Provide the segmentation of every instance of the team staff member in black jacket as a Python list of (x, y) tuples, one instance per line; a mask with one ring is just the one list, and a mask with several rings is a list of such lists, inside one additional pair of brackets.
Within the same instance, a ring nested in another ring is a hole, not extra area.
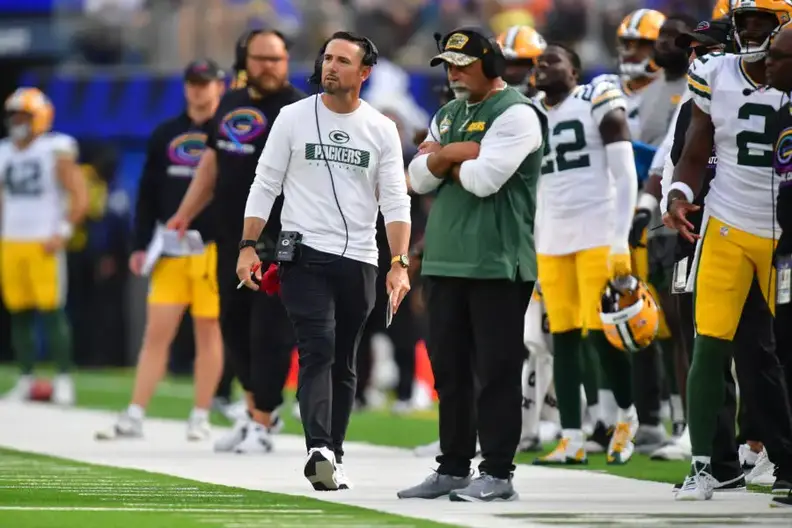
[[(783, 178), (779, 188), (776, 206), (776, 215), (781, 232), (776, 251), (776, 267), (780, 270), (788, 270), (789, 263), (792, 258), (792, 183), (789, 178), (792, 173), (792, 160), (790, 156), (790, 142), (792, 138), (792, 104), (789, 97), (792, 92), (792, 31), (786, 30), (778, 35), (771, 45), (766, 64), (767, 81), (768, 85), (787, 94), (787, 103), (779, 110), (777, 124), (778, 138), (774, 160), (774, 166), (779, 178)], [(778, 271), (779, 297), (776, 309), (776, 328), (777, 350), (785, 365), (787, 390), (792, 389), (792, 305), (789, 301), (789, 271)], [(779, 506), (792, 507), (792, 490), (786, 496), (774, 498), (773, 503)], [(785, 289), (781, 285), (781, 274), (786, 274)]]
[[(212, 209), (208, 207), (193, 222), (191, 228), (200, 232), (205, 244), (204, 254), (192, 256), (163, 256), (152, 269), (148, 300), (147, 323), (139, 358), (131, 403), (110, 430), (97, 432), (97, 439), (105, 439), (141, 436), (144, 411), (166, 370), (170, 346), (177, 332), (185, 309), (189, 305), (193, 317), (196, 348), (195, 371), (195, 406), (188, 422), (187, 440), (204, 440), (210, 437), (208, 415), (213, 395), (223, 368), (222, 341), (218, 320), (219, 302), (215, 271), (217, 259), (214, 228), (215, 220)], [(134, 247), (129, 264), (131, 272), (141, 276), (148, 246), (153, 238), (157, 224), (164, 224), (177, 209), (187, 190), (205, 146), (211, 119), (225, 90), (224, 73), (212, 60), (198, 60), (188, 66), (185, 73), (186, 110), (181, 114), (166, 121), (156, 128), (150, 137), (146, 162), (140, 183), (135, 216)]]
[[(179, 209), (168, 225), (183, 231), (212, 200), (217, 213), (218, 273), (221, 327), (228, 357), (245, 392), (250, 419), (240, 420), (227, 437), (220, 438), (215, 445), (216, 451), (266, 452), (272, 449), (271, 434), (282, 425), (275, 411), (283, 403), (282, 390), (287, 376), (295, 340), (290, 322), (279, 297), (237, 288), (236, 267), (246, 202), (259, 157), (268, 139), (272, 124), (283, 107), (304, 98), (305, 94), (288, 83), (288, 54), (286, 41), (278, 31), (268, 29), (250, 32), (241, 38), (237, 47), (237, 88), (229, 92), (221, 102), (210, 129), (206, 150), (201, 159), (196, 176)], [(272, 214), (259, 241), (260, 245), (272, 247), (280, 230), (280, 216), (283, 200), (281, 195), (274, 204)]]

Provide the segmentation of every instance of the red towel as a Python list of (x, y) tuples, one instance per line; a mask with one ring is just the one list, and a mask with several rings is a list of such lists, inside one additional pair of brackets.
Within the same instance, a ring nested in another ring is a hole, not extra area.
[(279, 295), (280, 289), (280, 282), (278, 274), (278, 266), (273, 263), (263, 275), (260, 286), (260, 290), (270, 295)]

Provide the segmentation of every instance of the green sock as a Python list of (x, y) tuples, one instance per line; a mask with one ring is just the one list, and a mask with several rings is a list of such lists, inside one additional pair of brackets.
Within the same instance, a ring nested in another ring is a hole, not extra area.
[(32, 373), (35, 360), (35, 333), (34, 329), (35, 319), (35, 313), (32, 311), (24, 311), (15, 313), (10, 316), (11, 328), (11, 339), (15, 354), (15, 358), (23, 376)]
[(674, 353), (675, 353), (673, 340), (669, 339), (657, 340), (661, 350), (666, 381), (667, 380), (669, 391), (671, 395), (679, 395), (679, 390), (677, 384), (675, 362)]
[(582, 337), (580, 328), (562, 333), (552, 333), (554, 356), (553, 373), (561, 425), (563, 429), (581, 429), (581, 406), (580, 389), (582, 374), (581, 354), (582, 350)]
[(47, 346), (51, 353), (51, 357), (59, 371), (63, 373), (70, 371), (72, 366), (72, 349), (70, 325), (64, 310), (60, 309), (43, 313), (41, 314), (45, 332)]
[(711, 337), (698, 335), (695, 339), (692, 361), (687, 381), (688, 408), (687, 412), (693, 456), (711, 457), (717, 422), (717, 418), (725, 399), (724, 363), (730, 361), (732, 349), (732, 342)]
[(588, 406), (598, 405), (598, 393), (600, 386), (600, 381), (601, 375), (600, 371), (599, 358), (596, 351), (588, 339), (584, 339), (581, 345), (582, 359), (582, 374), (587, 403)]
[(631, 360), (629, 353), (617, 349), (611, 345), (601, 330), (594, 331), (590, 330), (588, 339), (599, 354), (600, 362), (604, 373), (619, 408), (628, 409), (633, 403), (632, 375)]

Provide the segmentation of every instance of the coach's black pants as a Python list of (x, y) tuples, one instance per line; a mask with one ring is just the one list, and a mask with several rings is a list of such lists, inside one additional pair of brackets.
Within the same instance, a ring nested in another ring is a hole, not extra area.
[(755, 280), (747, 298), (734, 344), (735, 362), (741, 397), (745, 403), (748, 416), (759, 434), (759, 438), (747, 438), (762, 441), (771, 460), (783, 470), (785, 476), (792, 475), (792, 416), (784, 372), (775, 349), (774, 319), (761, 292), (760, 286)]
[(351, 259), (321, 252), (303, 245), (297, 263), (281, 264), (281, 296), (296, 333), (299, 353), (298, 397), (307, 448), (327, 447), (333, 449), (339, 462), (343, 456), (343, 445), (354, 401), (356, 386), (356, 354), (364, 325), (374, 305), (375, 293), (376, 266)]
[(270, 296), (263, 292), (251, 290), (247, 288), (237, 289), (239, 280), (236, 275), (238, 251), (236, 246), (218, 245), (218, 281), (220, 297), (220, 321), (226, 356), (233, 366), (233, 372), (239, 380), (245, 391), (253, 394), (256, 409), (265, 412), (272, 412), (283, 403), (283, 388), (290, 368), (291, 354), (295, 343), (294, 332), (279, 296)]
[(513, 461), (520, 438), (522, 414), (522, 367), (526, 354), (523, 342), (524, 316), (533, 288), (533, 282), (518, 283), (507, 280), (487, 280), (441, 277), (428, 277), (426, 283), (429, 324), (428, 349), (439, 399), (439, 422), (441, 455), (437, 457), (438, 473), (459, 476), (469, 475), (471, 459), (475, 456), (477, 431), (484, 459), (478, 469), (496, 478), (507, 478), (514, 469)]

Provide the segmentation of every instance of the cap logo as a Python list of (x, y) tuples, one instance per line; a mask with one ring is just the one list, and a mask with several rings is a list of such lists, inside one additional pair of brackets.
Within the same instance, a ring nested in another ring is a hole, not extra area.
[(461, 33), (453, 33), (449, 38), (446, 43), (445, 48), (447, 50), (460, 50), (466, 45), (469, 40), (468, 36)]
[(695, 30), (696, 32), (705, 31), (711, 28), (709, 21), (703, 21), (698, 24), (698, 25)]

